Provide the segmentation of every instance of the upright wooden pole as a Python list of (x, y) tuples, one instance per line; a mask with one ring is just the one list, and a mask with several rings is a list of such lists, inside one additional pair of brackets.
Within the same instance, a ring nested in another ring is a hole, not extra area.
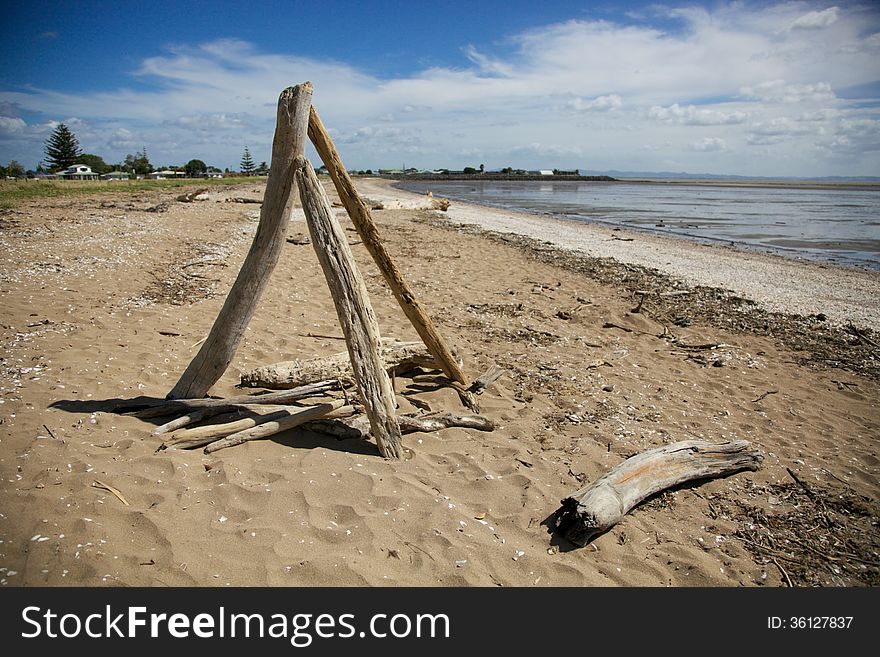
[(296, 157), (303, 154), (306, 140), (308, 117), (313, 88), (309, 81), (282, 91), (278, 103), (276, 127), (272, 149), (271, 168), (264, 196), (259, 224), (248, 254), (220, 312), (200, 350), (167, 397), (173, 399), (203, 397), (223, 374), (232, 360), (267, 282), (280, 257), (293, 198), (293, 164)]
[(376, 263), (397, 301), (439, 366), (449, 378), (464, 386), (468, 386), (467, 378), (430, 318), (403, 277), (384, 245), (369, 210), (357, 191), (313, 105), (310, 110), (308, 135), (329, 172), (340, 198), (364, 244)]
[(355, 380), (359, 389), (371, 427), (381, 453), (385, 458), (401, 458), (401, 435), (396, 416), (393, 388), (379, 352), (381, 342), (378, 323), (371, 305), (365, 284), (356, 265), (344, 232), (335, 217), (330, 203), (310, 163), (300, 155), (295, 164), (295, 172), (301, 200), (312, 242), (330, 289), (347, 346)]

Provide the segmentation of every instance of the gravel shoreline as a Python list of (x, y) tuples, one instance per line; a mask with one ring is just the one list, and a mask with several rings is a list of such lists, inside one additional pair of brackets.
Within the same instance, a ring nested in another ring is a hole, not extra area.
[[(800, 315), (823, 314), (833, 324), (841, 326), (851, 324), (876, 331), (880, 330), (880, 273), (795, 260), (718, 245), (705, 245), (685, 240), (645, 234), (641, 232), (573, 222), (532, 214), (481, 206), (454, 201), (445, 213), (454, 222), (475, 225), (487, 230), (512, 233), (540, 240), (559, 248), (571, 250), (593, 257), (609, 257), (621, 262), (655, 269), (690, 284), (726, 289), (755, 302), (768, 311)], [(379, 179), (359, 179), (358, 184), (366, 196), (389, 207), (424, 207), (425, 196), (392, 187), (391, 182)]]

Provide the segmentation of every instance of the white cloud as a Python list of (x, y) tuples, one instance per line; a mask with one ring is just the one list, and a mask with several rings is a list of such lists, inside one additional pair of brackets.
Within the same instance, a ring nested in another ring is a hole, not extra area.
[(809, 30), (827, 27), (833, 24), (838, 20), (839, 12), (839, 8), (834, 6), (821, 11), (811, 11), (799, 17), (790, 24), (790, 30), (804, 29)]
[(836, 96), (829, 82), (819, 82), (808, 84), (788, 84), (783, 80), (764, 81), (754, 86), (741, 87), (740, 92), (742, 96), (767, 102), (786, 103), (825, 102), (831, 102), (835, 100)]
[(648, 116), (654, 120), (665, 123), (676, 123), (682, 125), (702, 126), (721, 125), (730, 125), (741, 124), (747, 120), (747, 114), (741, 111), (728, 112), (695, 107), (691, 105), (682, 108), (677, 103), (667, 107), (653, 106), (648, 112)]
[(19, 118), (0, 116), (0, 138), (3, 138), (22, 135), (27, 127), (27, 125), (25, 121)]
[(597, 97), (591, 100), (587, 100), (578, 97), (567, 102), (565, 106), (569, 109), (579, 112), (603, 111), (611, 111), (620, 109), (623, 104), (621, 97), (615, 93)]
[(713, 137), (707, 137), (688, 145), (688, 149), (696, 152), (718, 152), (727, 150), (727, 145), (724, 139)]

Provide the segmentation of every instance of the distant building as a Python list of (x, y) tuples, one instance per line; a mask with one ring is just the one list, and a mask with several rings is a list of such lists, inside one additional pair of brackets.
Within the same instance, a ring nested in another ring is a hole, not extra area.
[(74, 180), (96, 180), (100, 177), (97, 173), (93, 172), (90, 166), (82, 164), (75, 164), (63, 171), (58, 173), (58, 176), (65, 179)]
[(130, 174), (120, 171), (114, 171), (103, 175), (102, 174), (101, 178), (107, 180), (115, 181), (122, 180), (130, 180)]
[(180, 178), (186, 178), (186, 171), (161, 170), (163, 171), (158, 171), (147, 174), (147, 177), (153, 180), (175, 179)]

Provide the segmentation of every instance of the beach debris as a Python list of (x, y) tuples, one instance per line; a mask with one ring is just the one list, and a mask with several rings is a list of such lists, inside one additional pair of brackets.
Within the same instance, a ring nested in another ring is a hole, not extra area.
[(207, 197), (197, 198), (207, 192), (209, 188), (199, 188), (194, 190), (189, 191), (176, 197), (177, 201), (185, 203), (190, 203), (195, 202), (201, 200), (207, 200)]
[(674, 443), (646, 451), (628, 459), (594, 482), (564, 498), (554, 516), (558, 531), (574, 544), (584, 546), (619, 522), (629, 511), (651, 495), (688, 481), (726, 476), (744, 470), (758, 470), (764, 457), (747, 441), (732, 441), (716, 444), (701, 440), (688, 440)]
[(756, 398), (750, 401), (754, 403), (761, 401), (765, 398), (770, 395), (776, 394), (780, 391), (776, 390), (769, 390), (761, 394)]
[(306, 245), (311, 244), (311, 238), (308, 236), (301, 233), (297, 233), (296, 235), (289, 236), (286, 238), (286, 242), (296, 245)]
[(94, 480), (91, 487), (102, 489), (107, 491), (111, 493), (121, 501), (125, 506), (129, 506), (129, 503), (124, 497), (119, 490), (114, 487), (99, 480)]
[(205, 446), (204, 453), (209, 454), (224, 448), (271, 436), (302, 424), (310, 420), (325, 416), (334, 411), (341, 409), (344, 404), (344, 400), (335, 400), (330, 402), (307, 407), (286, 414), (228, 435)]
[[(272, 389), (283, 389), (292, 388), (327, 379), (338, 379), (350, 384), (355, 381), (349, 352), (341, 352), (328, 356), (302, 360), (286, 361), (256, 368), (241, 374), (240, 383), (242, 387), (258, 387)], [(403, 342), (389, 338), (381, 339), (379, 354), (385, 364), (386, 371), (403, 371), (417, 367), (436, 367), (435, 361), (421, 342)]]

